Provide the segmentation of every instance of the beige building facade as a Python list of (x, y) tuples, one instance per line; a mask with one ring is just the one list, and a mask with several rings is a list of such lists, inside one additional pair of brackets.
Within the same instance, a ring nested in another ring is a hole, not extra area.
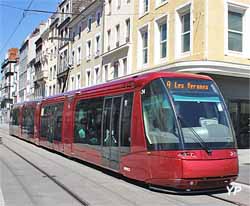
[(221, 89), (229, 109), (240, 148), (249, 147), (249, 135), (248, 128), (249, 122), (250, 94), (249, 90), (250, 70), (250, 51), (249, 47), (250, 35), (250, 0), (180, 0), (176, 1), (166, 0), (135, 0), (133, 36), (133, 72), (158, 71), (171, 71), (200, 73), (208, 75), (214, 79)]
[(69, 76), (68, 86), (68, 90), (72, 90), (93, 85), (94, 84), (98, 84), (102, 82), (101, 71), (101, 67), (102, 61), (101, 57), (102, 49), (102, 45), (103, 13), (103, 1), (94, 1), (85, 7), (77, 17), (73, 18), (69, 25), (72, 41), (71, 39), (70, 52), (70, 60), (71, 68)]

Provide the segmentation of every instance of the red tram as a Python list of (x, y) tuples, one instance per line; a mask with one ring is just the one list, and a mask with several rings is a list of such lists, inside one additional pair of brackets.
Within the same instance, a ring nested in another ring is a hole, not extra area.
[(68, 156), (75, 157), (120, 173), (127, 177), (160, 187), (171, 188), (184, 191), (211, 190), (225, 187), (237, 178), (238, 172), (238, 159), (234, 134), (225, 103), (215, 83), (208, 76), (177, 73), (155, 72), (140, 75), (62, 94), (57, 96), (49, 97), (39, 101), (21, 103), (14, 106), (11, 113), (10, 134), (62, 153)]

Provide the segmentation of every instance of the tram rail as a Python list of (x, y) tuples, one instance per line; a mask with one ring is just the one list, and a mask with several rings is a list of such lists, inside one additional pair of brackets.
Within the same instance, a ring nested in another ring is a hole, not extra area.
[(67, 193), (81, 204), (81, 205), (86, 206), (90, 206), (90, 204), (85, 200), (84, 200), (72, 191), (72, 190), (62, 183), (55, 178), (56, 176), (51, 175), (44, 170), (40, 167), (29, 160), (19, 153), (15, 151), (9, 147), (7, 145), (3, 144), (4, 147), (22, 159), (34, 168), (38, 170), (40, 172), (46, 177), (50, 179), (52, 181), (59, 187), (65, 191)]

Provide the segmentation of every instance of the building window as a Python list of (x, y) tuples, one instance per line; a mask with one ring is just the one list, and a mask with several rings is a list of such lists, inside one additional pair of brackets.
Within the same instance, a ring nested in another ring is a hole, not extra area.
[(96, 35), (95, 42), (95, 55), (97, 58), (100, 54), (100, 35), (98, 35), (97, 37)]
[(187, 54), (191, 51), (192, 33), (192, 26), (191, 21), (192, 17), (191, 10), (191, 5), (189, 2), (189, 4), (177, 10), (176, 17), (176, 41), (176, 52), (177, 57), (180, 57)]
[(127, 75), (128, 74), (127, 67), (127, 58), (124, 58), (123, 61), (123, 75)]
[(243, 45), (242, 47), (243, 39), (243, 14), (241, 13), (234, 12), (229, 10), (228, 13), (228, 50), (239, 52), (242, 52)]
[(52, 67), (51, 66), (49, 76), (49, 80), (52, 80), (52, 73), (53, 75), (52, 71)]
[(86, 59), (88, 62), (91, 58), (91, 40), (89, 40), (88, 42), (87, 40), (86, 49)]
[(110, 50), (110, 46), (111, 34), (111, 30), (108, 30), (107, 33), (107, 50), (109, 51)]
[(61, 22), (64, 21), (65, 16), (64, 12), (65, 14), (64, 8), (62, 8), (61, 12), (62, 12), (61, 16), (62, 20)]
[(77, 77), (76, 85), (76, 89), (79, 89), (80, 87), (80, 74), (78, 74)]
[(119, 10), (121, 7), (121, 0), (117, 0), (117, 9)]
[(52, 88), (53, 87), (49, 86), (49, 96), (53, 95), (52, 94)]
[(63, 63), (64, 67), (63, 69), (66, 70), (68, 67), (68, 63), (67, 65), (68, 61), (68, 50), (65, 50), (63, 54), (64, 58), (64, 65)]
[(101, 12), (99, 10), (96, 15), (96, 20), (97, 26), (99, 26), (101, 21)]
[(87, 71), (86, 72), (86, 86), (90, 86), (91, 84), (91, 71), (89, 70)]
[(161, 25), (160, 26), (160, 44), (161, 58), (165, 58), (167, 55), (167, 24), (165, 23)]
[(81, 47), (78, 47), (77, 52), (77, 64), (79, 65), (81, 62)]
[[(66, 7), (66, 13), (70, 12), (69, 11), (69, 4), (67, 4)], [(67, 13), (67, 15), (68, 15), (68, 14)]]
[(118, 78), (119, 74), (119, 62), (117, 61), (115, 62), (114, 63), (114, 69), (113, 78)]
[(54, 58), (58, 57), (57, 56), (57, 47), (55, 45), (54, 50)]
[(108, 0), (108, 15), (111, 15), (112, 11), (112, 0)]
[(54, 65), (54, 70), (53, 79), (56, 79), (56, 65)]
[(51, 49), (50, 52), (50, 62), (52, 60), (53, 54), (53, 49)]
[(144, 13), (148, 12), (149, 6), (149, 0), (143, 0), (143, 13)]
[(53, 95), (57, 94), (56, 93), (56, 88), (55, 90), (56, 86), (54, 84), (53, 86)]
[(148, 27), (144, 27), (144, 28), (140, 30), (141, 40), (141, 51), (142, 63), (143, 65), (148, 63)]
[(89, 33), (91, 31), (92, 23), (92, 17), (91, 16), (89, 17), (87, 23), (88, 21), (87, 25), (88, 31)]
[(182, 52), (185, 52), (190, 51), (190, 12), (186, 12), (188, 13), (182, 15), (181, 18), (182, 29), (181, 34), (182, 50)]
[(119, 47), (120, 43), (120, 27), (119, 23), (116, 27), (116, 47)]
[(130, 40), (130, 19), (127, 19), (126, 22), (126, 42), (129, 42)]
[(155, 30), (157, 34), (155, 35), (156, 39), (156, 42), (160, 42), (157, 44), (155, 44), (155, 56), (157, 60), (159, 60), (167, 57), (167, 18), (166, 16), (156, 21), (157, 28)]
[(82, 29), (80, 25), (79, 27), (78, 33), (79, 35), (79, 40), (81, 37), (81, 31)]
[(104, 75), (105, 82), (108, 81), (108, 65), (105, 65), (104, 68), (104, 74), (105, 76)]
[(71, 90), (74, 90), (74, 77), (71, 77)]
[(146, 13), (149, 12), (149, 0), (140, 0), (139, 3), (139, 15), (142, 16)]
[(71, 64), (73, 66), (74, 66), (75, 54), (75, 53), (76, 52), (72, 51)]
[(96, 84), (100, 83), (100, 71), (99, 67), (96, 67), (95, 69), (95, 73), (94, 80), (95, 84)]
[(143, 64), (149, 63), (148, 62), (148, 31), (146, 31), (142, 33), (142, 45), (143, 47), (142, 46), (143, 60)]

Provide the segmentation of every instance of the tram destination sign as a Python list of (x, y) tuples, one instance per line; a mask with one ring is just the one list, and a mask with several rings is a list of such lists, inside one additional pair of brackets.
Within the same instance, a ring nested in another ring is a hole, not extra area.
[(181, 90), (202, 91), (206, 91), (208, 92), (211, 88), (212, 81), (203, 80), (199, 80), (181, 79), (166, 79), (165, 82), (168, 89), (173, 90)]

